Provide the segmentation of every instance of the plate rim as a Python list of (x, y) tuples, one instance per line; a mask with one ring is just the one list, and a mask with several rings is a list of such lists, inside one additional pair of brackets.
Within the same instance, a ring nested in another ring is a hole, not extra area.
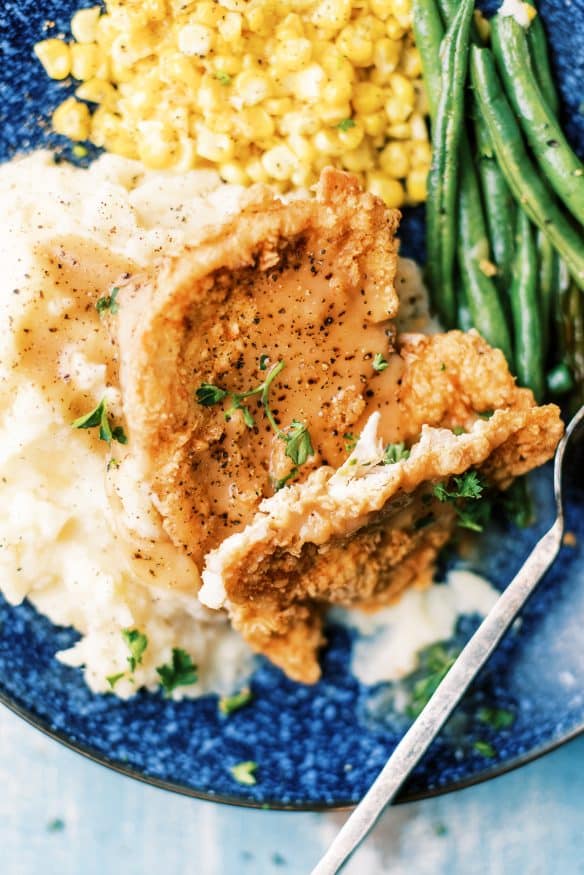
[[(0, 687), (0, 704), (32, 727), (63, 747), (108, 770), (152, 787), (188, 798), (239, 808), (274, 811), (328, 813), (351, 811), (358, 804), (351, 800), (340, 800), (329, 803), (286, 803), (270, 800), (262, 802), (233, 795), (198, 790), (181, 783), (152, 776), (112, 759), (88, 745), (73, 740), (62, 730), (55, 729), (45, 720), (21, 704)], [(400, 791), (391, 804), (404, 804), (439, 797), (481, 784), (516, 770), (545, 756), (584, 734), (584, 719), (573, 727), (550, 741), (544, 742), (517, 756), (474, 774), (440, 787), (408, 793)]]

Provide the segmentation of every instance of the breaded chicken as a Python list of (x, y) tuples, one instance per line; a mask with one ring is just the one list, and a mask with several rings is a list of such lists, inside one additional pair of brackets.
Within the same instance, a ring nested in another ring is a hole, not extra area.
[(255, 397), (247, 405), (256, 422), (249, 428), (240, 409), (226, 422), (226, 403), (208, 407), (196, 402), (196, 389), (207, 383), (241, 394), (262, 382), (274, 366), (284, 367), (271, 389), (270, 406), (280, 429), (288, 429), (294, 420), (308, 425), (314, 453), (294, 476), (301, 478), (320, 463), (339, 464), (346, 458), (346, 432), (357, 430), (371, 412), (382, 407), (395, 379), (391, 370), (377, 371), (371, 366), (376, 353), (387, 359), (392, 349), (392, 322), (399, 307), (394, 285), (397, 255), (394, 237), (399, 214), (361, 190), (352, 176), (328, 170), (322, 176), (316, 198), (284, 204), (265, 188), (253, 190), (249, 204), (230, 224), (214, 231), (179, 258), (164, 262), (154, 283), (144, 276), (121, 288), (119, 313), (114, 322), (120, 354), (120, 374), (124, 405), (133, 451), (139, 454), (144, 475), (150, 483), (170, 537), (201, 564), (206, 553), (251, 520), (262, 499), (274, 493), (274, 484), (291, 476), (293, 465)]
[(517, 388), (501, 352), (491, 349), (477, 334), (396, 335), (398, 300), (395, 289), (397, 214), (360, 189), (352, 176), (325, 170), (315, 198), (283, 204), (263, 188), (252, 189), (246, 209), (219, 230), (211, 229), (181, 256), (163, 263), (155, 279), (140, 277), (121, 287), (115, 328), (129, 447), (150, 487), (167, 534), (203, 570), (202, 602), (214, 608), (224, 607), (246, 640), (296, 680), (309, 683), (318, 680), (323, 610), (330, 603), (376, 609), (396, 598), (406, 586), (430, 581), (436, 556), (458, 524), (457, 505), (439, 500), (432, 487), (473, 468), (489, 484), (502, 488), (552, 455), (562, 430), (557, 407), (536, 407), (531, 391)]
[(384, 443), (379, 438), (380, 414), (373, 414), (352, 455), (338, 470), (321, 466), (302, 484), (294, 485), (263, 502), (252, 523), (241, 533), (229, 538), (207, 557), (200, 598), (211, 607), (226, 605), (233, 623), (256, 650), (265, 654), (295, 680), (311, 683), (319, 678), (318, 649), (322, 644), (322, 609), (328, 604), (374, 608), (391, 602), (410, 584), (429, 582), (437, 554), (451, 535), (458, 518), (453, 504), (438, 501), (432, 487), (472, 468), (494, 486), (506, 486), (513, 478), (546, 461), (552, 455), (563, 430), (557, 406), (536, 407), (531, 390), (517, 388), (501, 352), (491, 348), (475, 333), (453, 332), (427, 337), (410, 335), (398, 338), (398, 351), (406, 366), (396, 395), (401, 419), (408, 425), (402, 433), (411, 449), (409, 457), (392, 464), (384, 464)]

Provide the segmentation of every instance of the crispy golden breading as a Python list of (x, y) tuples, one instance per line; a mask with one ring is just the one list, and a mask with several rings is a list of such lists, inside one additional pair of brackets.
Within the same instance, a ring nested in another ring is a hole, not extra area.
[[(475, 332), (429, 335), (395, 334), (398, 300), (395, 292), (397, 215), (372, 196), (362, 193), (353, 177), (334, 171), (323, 172), (316, 200), (298, 200), (284, 205), (263, 188), (252, 190), (246, 207), (225, 226), (208, 230), (180, 257), (163, 262), (157, 276), (134, 279), (121, 289), (115, 326), (124, 406), (132, 451), (137, 457), (169, 536), (203, 571), (202, 602), (212, 607), (226, 607), (234, 625), (256, 651), (263, 653), (295, 680), (310, 683), (318, 680), (323, 608), (331, 604), (375, 609), (395, 599), (408, 585), (429, 583), (436, 557), (457, 524), (456, 508), (435, 498), (433, 486), (474, 467), (494, 486), (505, 488), (514, 477), (549, 459), (563, 430), (556, 406), (536, 407), (531, 391), (517, 388), (501, 352), (490, 348)], [(315, 454), (294, 468), (282, 439), (294, 419), (308, 427)], [(275, 366), (280, 368), (269, 395), (272, 425), (256, 395), (245, 398), (247, 422), (241, 409), (228, 413), (231, 393), (244, 393), (261, 383)], [(401, 441), (411, 448), (409, 458), (383, 465), (383, 446)], [(209, 407), (197, 401), (196, 390), (207, 382), (225, 393)], [(273, 484), (282, 478), (289, 484), (278, 491)]]
[[(338, 471), (323, 467), (311, 474), (305, 483), (294, 485), (264, 502), (252, 523), (241, 533), (230, 538), (208, 556), (202, 598), (211, 601), (222, 592), (233, 623), (256, 650), (266, 654), (290, 676), (302, 682), (314, 682), (320, 676), (317, 647), (322, 644), (321, 613), (326, 603), (376, 608), (393, 600), (411, 583), (429, 581), (437, 554), (450, 536), (457, 520), (452, 505), (439, 502), (432, 494), (432, 485), (473, 468), (498, 487), (507, 485), (513, 477), (545, 462), (552, 454), (563, 430), (557, 406), (536, 407), (531, 391), (517, 388), (501, 353), (490, 348), (476, 333), (465, 334), (456, 331), (430, 337), (404, 336), (397, 342), (406, 365), (397, 398), (408, 428), (409, 458), (392, 465), (353, 467), (346, 464)], [(466, 431), (457, 435), (450, 430), (458, 426)]]
[[(207, 381), (241, 393), (266, 378), (258, 364), (263, 358), (272, 365), (285, 360), (286, 367), (272, 392), (275, 416), (280, 410), (282, 429), (294, 419), (310, 422), (315, 455), (301, 473), (325, 461), (335, 465), (345, 454), (342, 433), (374, 406), (391, 377), (376, 374), (370, 364), (375, 351), (391, 352), (387, 331), (399, 305), (393, 283), (397, 257), (394, 236), (399, 214), (386, 209), (380, 200), (362, 192), (353, 176), (325, 170), (315, 199), (294, 201), (285, 205), (264, 188), (252, 191), (250, 204), (227, 225), (213, 230), (179, 258), (164, 262), (154, 282), (144, 276), (121, 288), (116, 326), (124, 407), (133, 449), (138, 453), (170, 537), (200, 564), (206, 552), (250, 521), (262, 498), (273, 493), (272, 481), (290, 473), (291, 463), (253, 399), (256, 429), (248, 429), (239, 413), (226, 423), (222, 405), (203, 407), (195, 401), (195, 389)], [(356, 344), (359, 331), (365, 344), (355, 365), (340, 347), (343, 336)], [(317, 419), (327, 409), (326, 421)], [(370, 380), (374, 384), (366, 400)]]

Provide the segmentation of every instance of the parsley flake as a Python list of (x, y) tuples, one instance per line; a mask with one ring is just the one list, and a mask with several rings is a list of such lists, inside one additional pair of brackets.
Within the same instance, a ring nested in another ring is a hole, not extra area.
[(377, 372), (381, 372), (385, 370), (389, 365), (388, 361), (384, 357), (381, 353), (376, 353), (373, 359), (372, 365), (373, 369)]
[(443, 644), (437, 643), (423, 650), (420, 654), (420, 667), (413, 675), (414, 683), (411, 691), (410, 700), (405, 712), (412, 718), (417, 718), (424, 708), (454, 663), (459, 654), (459, 650), (446, 649)]
[(346, 432), (343, 434), (343, 438), (345, 441), (345, 450), (350, 453), (355, 449), (359, 437), (350, 432)]
[(352, 128), (356, 126), (355, 120), (351, 118), (347, 118), (340, 121), (336, 126), (340, 131), (345, 132)]
[(125, 672), (121, 672), (107, 676), (106, 675), (106, 680), (109, 685), (110, 689), (113, 690), (118, 681), (124, 678)]
[(259, 359), (259, 366), (260, 370), (264, 371), (267, 369), (267, 365), (269, 360), (269, 356), (266, 354), (262, 354)]
[(229, 771), (234, 779), (241, 784), (252, 786), (257, 783), (255, 773), (258, 767), (257, 763), (253, 761), (244, 761), (234, 765), (234, 766), (229, 767)]
[(206, 383), (202, 383), (195, 393), (197, 402), (205, 407), (212, 406), (222, 401), (229, 393), (225, 390), (212, 384)]
[(477, 501), (483, 497), (484, 486), (476, 471), (468, 471), (460, 476), (453, 478), (453, 488), (448, 489), (445, 484), (434, 484), (433, 493), (440, 502), (452, 501), (458, 518), (458, 526), (477, 532), (481, 532), (490, 515), (491, 508), (489, 501), (482, 501), (478, 504), (469, 505), (467, 501)]
[(72, 428), (79, 429), (87, 429), (95, 427), (99, 427), (99, 438), (109, 444), (114, 440), (123, 444), (127, 444), (127, 438), (122, 427), (118, 426), (112, 430), (109, 420), (106, 400), (103, 398), (99, 405), (91, 411), (75, 420), (71, 424)]
[(481, 498), (484, 487), (476, 471), (470, 471), (466, 472), (460, 476), (453, 477), (454, 487), (450, 492), (443, 484), (437, 483), (433, 488), (434, 495), (442, 502), (460, 499), (477, 499)]
[(284, 477), (277, 479), (272, 478), (272, 482), (275, 493), (288, 484), (291, 480), (295, 478), (298, 473), (298, 467), (293, 467)]
[(148, 645), (148, 639), (146, 635), (142, 633), (137, 629), (129, 628), (122, 630), (122, 637), (128, 647), (130, 654), (128, 661), (130, 671), (134, 672), (137, 666), (142, 663), (143, 655)]
[(106, 311), (109, 311), (114, 316), (119, 310), (119, 305), (117, 301), (117, 297), (119, 293), (119, 287), (114, 287), (109, 295), (99, 298), (96, 304), (97, 313), (101, 314)]
[(454, 426), (451, 430), (454, 435), (459, 436), (466, 433), (466, 429), (464, 427), (460, 426)]
[(505, 729), (511, 727), (515, 721), (515, 715), (510, 711), (505, 709), (493, 707), (483, 706), (477, 711), (477, 719), (481, 722), (497, 730)]
[(293, 420), (288, 432), (280, 432), (279, 437), (286, 442), (286, 446), (285, 455), (292, 460), (293, 464), (298, 466), (304, 464), (310, 456), (314, 455), (314, 451), (309, 433), (307, 427), (301, 422), (297, 420)]
[[(269, 394), (272, 383), (285, 367), (285, 361), (279, 361), (269, 371), (264, 381), (257, 386), (243, 393), (230, 392), (212, 384), (204, 383), (195, 391), (196, 400), (203, 406), (211, 406), (220, 402), (227, 398), (231, 399), (231, 404), (224, 412), (225, 420), (230, 421), (236, 411), (241, 411), (245, 423), (251, 430), (255, 425), (255, 419), (248, 406), (242, 402), (249, 398), (259, 396), (266, 417), (277, 437), (286, 443), (285, 455), (297, 466), (305, 463), (310, 456), (314, 455), (314, 451), (306, 425), (294, 419), (291, 425), (287, 430), (281, 429), (270, 407), (269, 400)], [(265, 371), (268, 357), (263, 355), (260, 359), (260, 369)], [(291, 472), (284, 482), (292, 476)]]
[(389, 444), (385, 447), (383, 459), (383, 464), (387, 465), (396, 463), (400, 461), (408, 459), (411, 451), (406, 448), (404, 442), (399, 442), (401, 443)]
[(253, 693), (247, 686), (237, 693), (231, 696), (226, 697), (226, 696), (220, 698), (218, 705), (219, 712), (225, 716), (228, 716), (249, 704), (253, 699)]
[(231, 76), (227, 72), (223, 71), (217, 71), (215, 74), (215, 78), (219, 81), (221, 85), (226, 86), (230, 85), (232, 81)]
[(57, 833), (65, 831), (65, 822), (62, 818), (58, 817), (52, 820), (48, 823), (46, 828), (48, 833)]
[(167, 696), (171, 694), (177, 687), (190, 685), (196, 682), (198, 678), (197, 667), (193, 662), (189, 654), (185, 651), (179, 648), (172, 648), (172, 659), (170, 663), (157, 667), (156, 671), (161, 680), (161, 684)]
[(487, 758), (492, 758), (496, 756), (496, 752), (493, 746), (489, 742), (481, 740), (478, 740), (473, 743), (473, 749), (478, 753)]

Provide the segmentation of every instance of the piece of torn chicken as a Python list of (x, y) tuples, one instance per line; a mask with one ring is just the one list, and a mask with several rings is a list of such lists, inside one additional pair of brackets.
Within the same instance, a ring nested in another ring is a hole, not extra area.
[(155, 279), (137, 278), (122, 288), (116, 326), (122, 390), (132, 449), (171, 539), (202, 568), (201, 601), (214, 608), (224, 607), (246, 640), (294, 679), (309, 683), (318, 680), (324, 608), (331, 603), (376, 608), (396, 598), (406, 586), (430, 581), (436, 555), (457, 526), (457, 503), (440, 501), (432, 487), (472, 468), (489, 485), (500, 488), (552, 456), (562, 430), (557, 406), (537, 407), (529, 390), (517, 388), (501, 352), (491, 349), (477, 334), (395, 335), (398, 300), (394, 285), (397, 257), (394, 235), (400, 215), (360, 189), (354, 177), (328, 169), (322, 174), (316, 198), (283, 203), (263, 188), (252, 189), (246, 207), (235, 218), (162, 266)]

